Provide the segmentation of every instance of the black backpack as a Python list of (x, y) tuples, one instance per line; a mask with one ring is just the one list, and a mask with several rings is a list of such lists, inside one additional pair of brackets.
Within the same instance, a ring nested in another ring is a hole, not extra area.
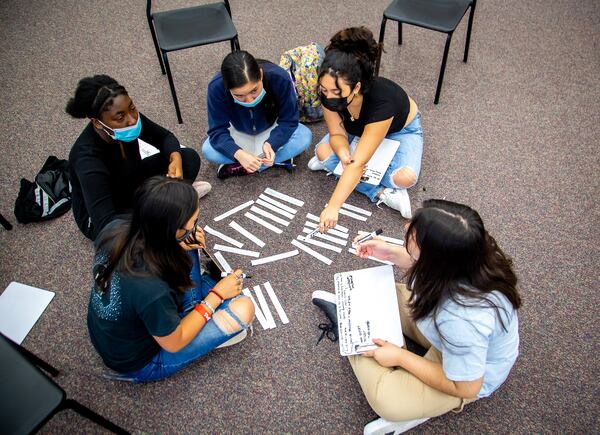
[(15, 203), (14, 213), (19, 223), (25, 223), (43, 221), (58, 217), (67, 212), (71, 206), (71, 188), (69, 180), (68, 161), (59, 159), (55, 156), (49, 156), (40, 171), (35, 178), (35, 182), (22, 178), (19, 193)]

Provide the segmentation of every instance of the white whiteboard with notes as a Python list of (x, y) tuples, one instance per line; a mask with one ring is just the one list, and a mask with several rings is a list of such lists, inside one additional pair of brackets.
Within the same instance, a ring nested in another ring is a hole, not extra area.
[(340, 353), (343, 356), (355, 355), (377, 347), (372, 343), (372, 338), (379, 338), (400, 346), (404, 345), (394, 276), (392, 266), (386, 265), (353, 271), (334, 274), (338, 320)]

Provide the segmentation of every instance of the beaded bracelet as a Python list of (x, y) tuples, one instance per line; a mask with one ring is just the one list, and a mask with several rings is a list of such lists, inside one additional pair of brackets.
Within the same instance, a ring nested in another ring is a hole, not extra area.
[(215, 312), (215, 310), (209, 302), (205, 300), (203, 300), (202, 299), (201, 304), (204, 304), (211, 312), (211, 314), (214, 314)]

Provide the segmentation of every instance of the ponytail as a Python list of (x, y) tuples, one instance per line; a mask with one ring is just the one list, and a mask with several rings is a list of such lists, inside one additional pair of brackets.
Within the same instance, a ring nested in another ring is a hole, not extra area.
[(68, 101), (65, 110), (68, 114), (75, 118), (98, 118), (102, 112), (106, 111), (111, 105), (114, 97), (121, 95), (128, 95), (127, 90), (115, 80), (107, 75), (96, 75), (91, 77), (87, 77), (80, 80), (75, 91), (75, 96)]

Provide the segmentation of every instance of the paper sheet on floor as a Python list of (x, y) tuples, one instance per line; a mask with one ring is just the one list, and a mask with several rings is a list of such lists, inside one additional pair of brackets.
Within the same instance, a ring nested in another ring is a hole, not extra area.
[(215, 244), (213, 248), (214, 251), (223, 251), (232, 253), (240, 255), (253, 257), (257, 258), (261, 255), (260, 254), (259, 252), (241, 249), (231, 247), (223, 245), (217, 244)]
[[(389, 265), (394, 265), (394, 263), (389, 261), (383, 260), (377, 258), (372, 256), (368, 256), (368, 259), (381, 263)], [(357, 252), (356, 249), (352, 248), (349, 248), (348, 252), (349, 252), (354, 255), (357, 256)]]
[(272, 287), (268, 281), (263, 284), (270, 298), (272, 303), (276, 310), (280, 319), (284, 325), (290, 322), (283, 308)]
[[(331, 236), (318, 232), (312, 235), (312, 237), (316, 237), (325, 240), (338, 244), (342, 246), (346, 246), (348, 242), (347, 240), (336, 238), (338, 237)], [(308, 234), (310, 234), (313, 230), (309, 228), (303, 228), (303, 233)]]
[(316, 246), (334, 251), (334, 252), (341, 253), (342, 249), (332, 245), (312, 239), (313, 238), (307, 238), (299, 235), (297, 238), (299, 241)]
[(232, 272), (233, 269), (231, 267), (224, 257), (221, 252), (214, 252), (213, 257), (218, 261), (221, 266), (223, 271), (226, 272)]
[[(320, 218), (317, 216), (313, 214), (309, 213), (306, 214), (307, 219), (309, 219), (315, 221), (316, 223), (320, 223)], [(342, 227), (339, 223), (333, 228), (336, 230), (341, 231), (347, 233), (349, 232), (349, 229), (343, 226)]]
[(302, 207), (305, 203), (302, 201), (287, 195), (270, 188), (266, 188), (268, 189), (265, 189), (265, 193), (290, 203), (297, 206)]
[(270, 329), (268, 324), (261, 310), (254, 297), (248, 288), (244, 288), (242, 291), (243, 294), (250, 298), (255, 308), (255, 316), (257, 320), (258, 320), (263, 330)]
[[(326, 234), (327, 234), (338, 237), (343, 239), (347, 239), (349, 236), (349, 234), (345, 232), (340, 231), (333, 229), (328, 229)], [(307, 227), (314, 229), (318, 228), (319, 226), (317, 223), (306, 221), (304, 225)]]
[(260, 194), (258, 198), (262, 200), (272, 204), (277, 207), (285, 211), (295, 215), (298, 211), (264, 194)]
[(270, 203), (259, 198), (259, 199), (256, 200), (256, 204), (275, 212), (291, 220), (294, 218), (294, 214), (288, 212)]
[(267, 324), (271, 329), (276, 327), (276, 325), (273, 317), (266, 300), (262, 291), (259, 285), (255, 285), (253, 289), (256, 295), (262, 311), (265, 318), (267, 322)]
[(358, 220), (362, 221), (366, 221), (367, 219), (367, 217), (363, 216), (363, 215), (348, 211), (348, 210), (342, 208), (339, 210), (339, 214), (351, 217)]
[(234, 208), (214, 218), (214, 221), (219, 221), (247, 207), (251, 206), (254, 202), (255, 201), (251, 200)]
[(254, 206), (252, 206), (250, 210), (250, 211), (260, 215), (268, 218), (275, 222), (285, 226), (289, 226), (290, 222), (283, 219), (279, 217), (274, 215), (271, 213), (261, 209), (261, 208)]
[[(378, 235), (377, 238), (379, 238), (392, 244), (403, 246), (404, 245), (404, 241), (400, 239), (390, 237), (381, 235)], [(362, 236), (369, 234), (369, 232), (363, 231), (358, 231), (357, 233)]]
[(261, 248), (265, 246), (265, 242), (264, 242), (237, 223), (235, 221), (231, 221), (229, 225), (230, 226), (234, 229), (257, 245)]
[(283, 231), (279, 228), (274, 225), (273, 225), (261, 218), (249, 212), (246, 212), (244, 216), (252, 220), (270, 230), (280, 235)]
[(328, 265), (332, 264), (332, 262), (333, 261), (317, 252), (300, 242), (296, 240), (292, 240), (291, 243), (295, 246), (312, 256), (323, 262)]
[(242, 248), (244, 244), (240, 242), (214, 229), (207, 225), (203, 228), (205, 232), (221, 239), (234, 246), (238, 248)]
[(290, 251), (274, 255), (267, 257), (265, 257), (254, 260), (251, 261), (252, 265), (254, 266), (267, 263), (276, 261), (291, 257), (299, 254), (299, 250), (294, 250)]

